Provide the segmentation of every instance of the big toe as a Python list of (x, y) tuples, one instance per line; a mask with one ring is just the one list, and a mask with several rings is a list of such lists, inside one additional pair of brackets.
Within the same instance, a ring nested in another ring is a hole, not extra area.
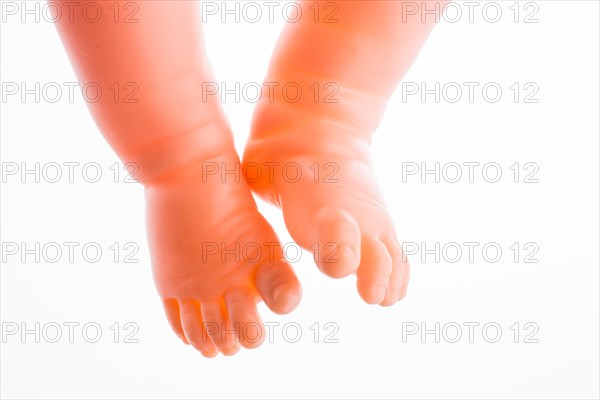
[(256, 288), (268, 307), (273, 311), (279, 314), (285, 314), (290, 312), (299, 304), (302, 294), (300, 283), (288, 263), (282, 260), (274, 263), (264, 264), (258, 267), (256, 274)]

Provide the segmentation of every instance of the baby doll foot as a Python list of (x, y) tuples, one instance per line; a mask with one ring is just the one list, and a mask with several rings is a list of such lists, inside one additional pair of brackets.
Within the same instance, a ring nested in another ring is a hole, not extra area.
[(207, 357), (215, 357), (219, 351), (226, 355), (235, 354), (241, 347), (255, 348), (265, 339), (265, 330), (255, 305), (262, 300), (276, 313), (288, 313), (297, 306), (301, 297), (301, 288), (289, 264), (285, 261), (276, 235), (257, 209), (249, 188), (241, 176), (214, 174), (215, 167), (230, 171), (239, 166), (238, 156), (233, 151), (229, 154), (200, 162), (154, 182), (146, 188), (148, 237), (152, 259), (154, 276), (158, 291), (163, 300), (167, 317), (173, 329), (184, 342), (192, 345)]
[[(321, 123), (310, 126), (294, 127), (284, 133), (254, 134), (246, 146), (243, 169), (251, 188), (264, 198), (282, 209), (286, 225), (291, 235), (300, 246), (312, 252), (319, 268), (330, 277), (339, 278), (355, 273), (357, 277), (357, 286), (360, 296), (369, 304), (391, 305), (405, 296), (409, 277), (409, 264), (397, 239), (392, 220), (376, 183), (376, 179), (369, 159), (369, 147), (367, 142), (357, 139), (338, 124)], [(264, 113), (258, 112), (255, 126), (260, 126)]]

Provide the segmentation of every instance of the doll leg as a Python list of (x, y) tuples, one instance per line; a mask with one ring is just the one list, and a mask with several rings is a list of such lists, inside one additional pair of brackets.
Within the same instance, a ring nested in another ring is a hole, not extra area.
[[(299, 245), (314, 252), (316, 263), (323, 272), (335, 278), (356, 273), (359, 295), (370, 304), (391, 305), (405, 295), (408, 281), (409, 265), (396, 238), (394, 227), (377, 184), (369, 159), (370, 139), (384, 112), (388, 99), (410, 66), (435, 23), (434, 16), (429, 15), (424, 23), (419, 15), (414, 15), (414, 2), (379, 0), (328, 1), (301, 0), (302, 19), (286, 26), (276, 47), (265, 82), (269, 83), (255, 111), (251, 135), (244, 154), (244, 169), (252, 189), (264, 198), (282, 208), (287, 227)], [(281, 171), (260, 177), (252, 172), (265, 164), (273, 169), (279, 167)], [(316, 20), (315, 6), (322, 12)], [(283, 91), (285, 84), (296, 89)], [(435, 2), (426, 2), (430, 10)]]
[[(262, 299), (274, 312), (283, 313), (291, 311), (301, 298), (299, 284), (289, 265), (285, 262), (274, 231), (259, 213), (248, 186), (239, 173), (239, 162), (228, 123), (217, 101), (205, 101), (201, 94), (202, 82), (214, 80), (204, 49), (199, 10), (194, 1), (129, 1), (121, 3), (90, 1), (90, 7), (99, 8), (103, 19), (91, 21), (80, 12), (74, 12), (72, 20), (63, 16), (57, 23), (57, 28), (80, 82), (100, 87), (103, 93), (99, 101), (87, 104), (99, 129), (123, 161), (136, 164), (138, 170), (137, 177), (145, 187), (148, 237), (155, 281), (171, 326), (183, 341), (194, 346), (206, 356), (215, 356), (218, 350), (227, 355), (234, 354), (241, 347), (256, 347), (264, 338), (264, 328), (255, 306)], [(137, 11), (130, 22), (114, 21), (114, 8), (128, 6), (130, 15), (132, 3)], [(69, 1), (56, 3), (66, 11)], [(76, 2), (81, 8), (86, 6), (85, 2)]]

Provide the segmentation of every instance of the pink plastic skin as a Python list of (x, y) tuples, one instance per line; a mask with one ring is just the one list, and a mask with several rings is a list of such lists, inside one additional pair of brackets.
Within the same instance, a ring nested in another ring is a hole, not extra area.
[[(315, 102), (314, 96), (304, 96), (292, 103), (279, 92), (264, 94), (256, 109), (241, 171), (265, 171), (274, 164), (298, 163), (303, 177), (294, 183), (280, 174), (262, 173), (260, 177), (222, 179), (222, 174), (206, 174), (215, 167), (230, 170), (240, 167), (230, 128), (216, 96), (202, 96), (202, 82), (215, 82), (205, 51), (198, 3), (191, 1), (137, 1), (136, 23), (116, 23), (108, 17), (93, 23), (74, 12), (74, 20), (59, 18), (56, 26), (81, 84), (93, 82), (108, 90), (114, 84), (134, 83), (136, 102), (115, 101), (110, 95), (88, 105), (98, 128), (122, 160), (138, 165), (137, 177), (145, 187), (148, 237), (156, 285), (171, 326), (178, 336), (208, 357), (236, 354), (240, 347), (256, 348), (266, 335), (255, 305), (262, 300), (275, 313), (290, 313), (301, 300), (301, 286), (283, 255), (274, 231), (258, 211), (250, 189), (282, 209), (289, 232), (301, 247), (313, 252), (319, 269), (335, 278), (356, 274), (359, 295), (369, 304), (391, 305), (405, 296), (410, 268), (396, 239), (393, 223), (373, 175), (369, 158), (369, 141), (383, 114), (389, 98), (418, 53), (435, 22), (430, 17), (424, 24), (419, 17), (400, 19), (406, 8), (403, 1), (320, 1), (319, 8), (336, 6), (335, 22), (306, 17), (285, 27), (275, 51), (265, 81), (300, 84), (304, 93), (314, 93), (314, 84), (323, 89), (323, 96)], [(316, 0), (299, 1), (305, 15), (311, 15)], [(111, 15), (112, 2), (95, 2), (105, 15)], [(335, 90), (334, 102), (326, 101), (327, 90)], [(66, 10), (67, 0), (54, 2)], [(235, 329), (236, 336), (224, 333)]]

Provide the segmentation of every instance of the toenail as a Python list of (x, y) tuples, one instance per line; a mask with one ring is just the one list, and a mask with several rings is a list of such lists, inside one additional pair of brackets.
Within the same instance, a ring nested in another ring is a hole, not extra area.
[(346, 246), (342, 251), (342, 259), (345, 260), (354, 260), (356, 259), (356, 255), (354, 250), (350, 247)]
[(403, 299), (406, 295), (407, 291), (407, 287), (406, 286), (404, 287), (400, 290), (399, 296), (399, 300)]
[(383, 298), (384, 297), (387, 290), (387, 286), (383, 284), (377, 284), (374, 293), (375, 297), (379, 298)]
[(216, 352), (202, 351), (201, 353), (204, 357), (211, 358), (215, 357), (217, 354)]
[(279, 285), (274, 288), (272, 292), (272, 296), (271, 297), (273, 302), (276, 303), (279, 299), (279, 297), (284, 290), (284, 285)]

